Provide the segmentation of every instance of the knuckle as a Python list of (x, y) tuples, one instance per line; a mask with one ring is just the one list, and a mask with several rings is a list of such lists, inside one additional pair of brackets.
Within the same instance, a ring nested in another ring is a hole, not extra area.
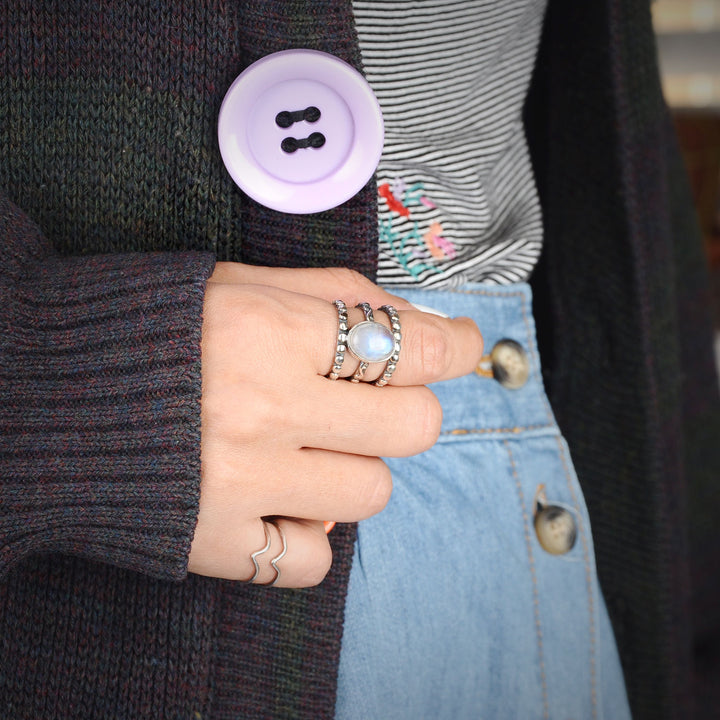
[(476, 323), (467, 317), (466, 321), (469, 331), (469, 335), (471, 339), (472, 345), (469, 350), (469, 358), (473, 361), (482, 357), (484, 350), (484, 339), (482, 334)]
[(365, 495), (365, 504), (367, 509), (368, 517), (377, 514), (383, 510), (389, 501), (392, 491), (392, 478), (390, 470), (384, 462), (378, 459), (375, 464), (375, 472), (368, 479), (368, 485)]
[(202, 391), (201, 402), (201, 425), (206, 429), (222, 428), (227, 419), (227, 409), (226, 405), (222, 400), (222, 393), (208, 387), (206, 382)]
[(205, 387), (202, 392), (201, 403), (201, 431), (203, 439), (227, 440), (231, 439), (238, 425), (241, 425), (243, 421), (242, 417), (236, 419), (236, 414), (228, 400), (228, 393), (217, 387), (212, 388)]
[[(242, 410), (228, 409), (224, 428), (234, 440), (241, 443), (255, 441), (267, 437), (269, 428), (277, 425), (282, 415), (279, 411), (277, 399), (267, 389), (263, 390), (251, 387), (243, 388), (243, 395)], [(225, 403), (230, 403), (232, 399), (228, 398)]]
[(476, 336), (476, 344), (475, 353), (476, 357), (481, 358), (484, 352), (484, 337), (479, 329), (475, 324)]
[(329, 275), (331, 281), (339, 287), (342, 287), (344, 291), (353, 293), (353, 294), (362, 292), (374, 287), (373, 283), (360, 273), (349, 268), (341, 267), (335, 268), (327, 268), (326, 271)]
[(308, 565), (302, 577), (301, 586), (306, 587), (312, 587), (320, 584), (327, 575), (332, 565), (332, 550), (327, 540), (314, 549), (312, 560)]
[(434, 445), (438, 438), (441, 430), (443, 415), (441, 404), (433, 392), (426, 388), (422, 388), (423, 392), (420, 395), (419, 405), (416, 417), (419, 423), (418, 440), (420, 448), (420, 452), (427, 450)]
[(422, 365), (422, 370), (425, 375), (431, 378), (440, 378), (445, 375), (450, 365), (451, 357), (449, 338), (443, 330), (434, 325), (428, 324), (420, 332), (417, 351)]

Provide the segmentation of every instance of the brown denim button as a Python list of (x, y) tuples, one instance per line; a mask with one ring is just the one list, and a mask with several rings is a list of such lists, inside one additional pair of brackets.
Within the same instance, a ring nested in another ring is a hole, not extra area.
[(526, 350), (515, 340), (505, 338), (496, 343), (490, 355), (493, 376), (500, 384), (509, 389), (518, 389), (524, 386), (528, 379), (529, 373), (529, 362)]
[(534, 521), (536, 534), (541, 547), (549, 553), (556, 555), (567, 554), (573, 547), (577, 538), (577, 526), (573, 514), (565, 508), (554, 505), (548, 505), (538, 509)]

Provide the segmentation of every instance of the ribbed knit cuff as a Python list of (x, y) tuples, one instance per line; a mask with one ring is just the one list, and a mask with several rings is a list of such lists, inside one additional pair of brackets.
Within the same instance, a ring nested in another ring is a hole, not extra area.
[(92, 558), (161, 578), (180, 579), (185, 576), (189, 549), (197, 517), (200, 477), (200, 341), (204, 287), (215, 261), (211, 255), (195, 253), (111, 255), (76, 258), (42, 257), (43, 240), (33, 236), (33, 226), (7, 214), (0, 218), (0, 239), (7, 262), (0, 290), (0, 574), (29, 553), (57, 552)]

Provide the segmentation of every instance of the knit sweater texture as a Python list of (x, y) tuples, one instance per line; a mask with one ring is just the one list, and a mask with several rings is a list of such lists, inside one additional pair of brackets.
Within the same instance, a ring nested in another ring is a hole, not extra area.
[[(342, 207), (313, 216), (287, 216), (259, 206), (237, 190), (221, 164), (214, 127), (223, 94), (240, 71), (262, 55), (296, 46), (325, 50), (361, 67), (350, 2), (112, 0), (106, 3), (8, 0), (0, 12), (0, 502), (0, 706), (10, 718), (325, 718), (333, 714), (344, 601), (355, 527), (340, 525), (331, 534), (335, 565), (325, 582), (310, 591), (270, 590), (186, 574), (187, 556), (198, 511), (200, 422), (200, 337), (204, 285), (216, 259), (285, 266), (347, 265), (373, 277), (377, 251), (376, 187), (372, 183)], [(599, 570), (622, 655), (635, 718), (688, 717), (692, 665), (691, 592), (685, 521), (686, 490), (696, 488), (704, 513), (691, 547), (706, 547), (702, 566), (712, 567), (718, 492), (709, 480), (719, 467), (717, 401), (699, 314), (681, 324), (679, 313), (699, 306), (701, 273), (667, 122), (657, 86), (648, 9), (642, 0), (551, 1), (528, 115), (545, 218), (547, 251), (535, 278), (547, 381), (561, 426), (569, 438), (594, 523)], [(719, 629), (717, 581), (695, 564), (708, 636)]]
[(285, 265), (345, 265), (373, 274), (377, 241), (372, 186), (342, 207), (307, 220), (268, 212), (242, 197), (225, 171), (217, 149), (215, 122), (223, 95), (238, 72), (261, 55), (291, 46), (314, 47), (359, 64), (350, 6), (332, 3), (117, 2), (6, 3), (0, 16), (0, 163), (2, 262), (2, 516), (0, 707), (15, 718), (147, 718), (332, 717), (345, 588), (354, 534), (352, 525), (334, 530), (335, 565), (322, 587), (307, 591), (265, 590), (186, 574), (187, 556), (196, 520), (199, 486), (200, 332), (204, 283), (216, 258)]

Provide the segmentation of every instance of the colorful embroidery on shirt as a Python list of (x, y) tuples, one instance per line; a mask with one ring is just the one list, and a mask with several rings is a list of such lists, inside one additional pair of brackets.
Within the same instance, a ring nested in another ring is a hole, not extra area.
[(428, 231), (423, 237), (433, 257), (440, 259), (448, 258), (453, 260), (457, 255), (455, 249), (451, 242), (441, 235), (443, 231), (442, 226), (437, 222), (432, 222)]
[(393, 193), (388, 183), (385, 183), (379, 186), (378, 191), (379, 195), (385, 200), (391, 212), (394, 212), (401, 216), (406, 217), (410, 217), (410, 209), (403, 205), (402, 201), (398, 200)]
[[(399, 264), (416, 279), (426, 272), (438, 273), (442, 271), (434, 263), (457, 257), (457, 253), (451, 241), (444, 237), (441, 223), (435, 220), (430, 223), (425, 232), (421, 232), (419, 222), (413, 219), (411, 208), (421, 205), (429, 209), (435, 209), (435, 204), (423, 194), (424, 186), (421, 182), (409, 186), (400, 178), (396, 178), (393, 183), (383, 183), (378, 186), (378, 194), (385, 202), (389, 211), (389, 217), (381, 218), (379, 224), (380, 240), (388, 247)], [(393, 226), (393, 220), (399, 217), (405, 219)]]

